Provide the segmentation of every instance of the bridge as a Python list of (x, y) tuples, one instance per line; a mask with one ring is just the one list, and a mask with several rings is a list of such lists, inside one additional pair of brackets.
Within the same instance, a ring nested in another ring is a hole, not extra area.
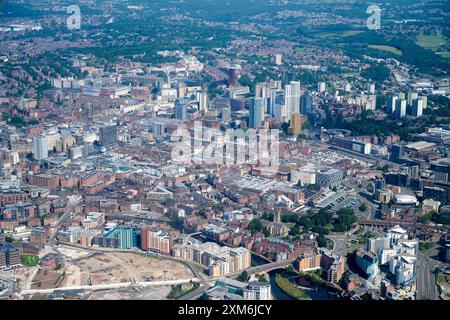
[[(278, 269), (283, 269), (290, 266), (297, 259), (293, 259), (284, 261), (277, 262), (273, 262), (266, 264), (252, 267), (245, 269), (246, 272), (250, 274), (254, 274), (258, 273), (269, 272)], [(244, 270), (241, 271), (232, 273), (226, 275), (226, 277), (237, 278)]]

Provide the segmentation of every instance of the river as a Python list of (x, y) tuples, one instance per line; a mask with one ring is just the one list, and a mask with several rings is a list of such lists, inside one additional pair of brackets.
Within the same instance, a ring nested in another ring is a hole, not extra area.
[[(272, 295), (275, 300), (295, 300), (295, 299), (284, 293), (277, 285), (275, 281), (275, 276), (278, 274), (283, 273), (283, 276), (290, 281), (295, 284), (304, 287), (303, 291), (313, 300), (333, 300), (333, 297), (326, 288), (319, 288), (315, 289), (311, 284), (309, 284), (305, 278), (299, 278), (298, 275), (291, 273), (286, 274), (283, 270), (280, 269), (269, 272), (271, 287)], [(310, 288), (306, 290), (305, 288)]]

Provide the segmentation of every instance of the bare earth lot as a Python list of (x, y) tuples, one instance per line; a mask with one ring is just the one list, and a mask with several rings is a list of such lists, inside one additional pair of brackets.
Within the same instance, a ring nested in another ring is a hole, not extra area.
[(152, 287), (151, 289), (139, 290), (132, 288), (127, 289), (107, 290), (100, 290), (92, 293), (88, 298), (88, 300), (165, 300), (167, 296), (171, 290), (171, 286), (159, 286), (157, 287)]
[(141, 281), (155, 281), (185, 279), (194, 277), (193, 273), (184, 265), (178, 262), (170, 260), (166, 260), (156, 257), (150, 257), (133, 253), (114, 252), (96, 253), (88, 255), (80, 255), (79, 249), (77, 249), (76, 258), (73, 260), (69, 258), (66, 262), (66, 275), (62, 286), (94, 285), (125, 282), (132, 280)]

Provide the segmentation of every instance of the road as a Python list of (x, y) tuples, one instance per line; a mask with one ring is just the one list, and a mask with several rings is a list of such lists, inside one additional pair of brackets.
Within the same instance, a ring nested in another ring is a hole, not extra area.
[(16, 289), (17, 283), (18, 282), (14, 279), (10, 277), (4, 276), (0, 274), (0, 280), (1, 280), (6, 284), (6, 288), (5, 290), (1, 292), (0, 296), (8, 296), (6, 297), (12, 296)]
[(55, 226), (54, 231), (49, 240), (49, 245), (52, 246), (55, 244), (55, 239), (58, 232), (63, 225), (66, 221), (67, 219), (72, 217), (73, 212), (65, 212), (58, 220)]
[(424, 255), (419, 253), (417, 264), (417, 300), (439, 300), (439, 295), (437, 291), (437, 287), (435, 281), (435, 276), (433, 272), (437, 263), (430, 257), (437, 255), (437, 250), (433, 249), (428, 252)]
[(333, 242), (333, 246), (332, 251), (339, 255), (344, 256), (346, 256), (348, 252), (347, 243), (351, 240), (355, 238), (354, 233), (359, 230), (359, 227), (354, 227), (354, 228), (350, 230), (344, 234), (334, 234), (328, 235), (325, 237)]
[(128, 282), (108, 284), (97, 285), (91, 286), (78, 286), (64, 287), (48, 289), (24, 290), (21, 293), (21, 295), (44, 294), (49, 294), (57, 292), (73, 290), (85, 290), (90, 291), (95, 290), (116, 289), (136, 286), (140, 287), (159, 286), (168, 286), (187, 283), (192, 282), (197, 282), (200, 280), (196, 278), (191, 279), (169, 280), (163, 281), (141, 282)]
[(347, 242), (349, 239), (349, 237), (345, 235), (328, 235), (325, 237), (333, 242), (333, 247), (332, 251), (339, 255), (344, 256), (346, 256), (348, 250), (347, 247)]
[(201, 285), (197, 288), (191, 292), (187, 293), (189, 294), (184, 295), (177, 300), (196, 300), (202, 296), (203, 294), (210, 286), (209, 284), (204, 284), (202, 285)]

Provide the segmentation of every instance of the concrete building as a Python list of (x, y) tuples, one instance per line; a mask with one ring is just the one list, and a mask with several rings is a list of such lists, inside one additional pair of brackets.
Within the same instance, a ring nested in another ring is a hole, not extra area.
[(152, 228), (146, 228), (141, 231), (141, 248), (146, 251), (156, 252), (165, 255), (171, 255), (172, 249), (176, 236), (172, 235), (165, 231)]
[(345, 271), (345, 257), (339, 256), (324, 248), (319, 248), (319, 252), (323, 253), (322, 254), (321, 263), (321, 268), (326, 272), (327, 276), (327, 282), (338, 283), (342, 277)]
[(98, 212), (89, 212), (87, 216), (81, 223), (84, 229), (93, 229), (98, 227), (104, 224), (105, 222), (105, 217), (104, 213)]
[(230, 273), (239, 272), (251, 266), (251, 255), (250, 251), (242, 247), (236, 248), (232, 248), (224, 246), (220, 246), (214, 243), (206, 242), (208, 243), (187, 245), (177, 244), (173, 245), (172, 255), (181, 258), (203, 264), (209, 268), (208, 274), (213, 277), (222, 276), (226, 275)]
[(263, 98), (255, 98), (251, 100), (249, 118), (249, 128), (257, 129), (261, 127), (263, 118), (262, 115), (264, 111), (265, 103), (265, 99)]
[(21, 266), (21, 255), (20, 251), (11, 244), (7, 242), (2, 242), (4, 243), (0, 243), (0, 271), (2, 271), (16, 268)]
[(364, 252), (363, 250), (359, 250), (356, 254), (355, 258), (357, 266), (360, 268), (369, 279), (372, 279), (379, 274), (379, 269), (378, 264), (379, 264), (377, 256), (374, 253), (370, 252)]
[(396, 109), (395, 107), (396, 116), (398, 119), (403, 118), (406, 116), (406, 106), (407, 108), (406, 100), (400, 100), (400, 99), (396, 101)]
[(421, 117), (423, 114), (423, 110), (424, 100), (420, 99), (416, 99), (413, 101), (412, 110), (412, 116), (415, 117)]
[(282, 65), (282, 55), (280, 54), (276, 54), (274, 58), (274, 60), (275, 64), (279, 66), (280, 65)]
[(116, 125), (105, 125), (100, 128), (99, 133), (100, 144), (103, 146), (108, 146), (116, 144), (118, 140), (117, 127)]
[(44, 160), (48, 158), (48, 142), (47, 137), (43, 136), (40, 136), (33, 139), (33, 155), (36, 160)]
[(271, 294), (271, 287), (270, 283), (260, 282), (252, 282), (254, 283), (249, 283), (247, 287), (243, 289), (243, 292), (244, 300), (251, 300), (255, 301), (264, 300), (270, 300), (272, 299)]
[(302, 115), (311, 115), (314, 113), (314, 109), (313, 102), (312, 98), (308, 91), (304, 91), (306, 92), (301, 96), (300, 108), (302, 109), (300, 111)]
[(301, 87), (300, 82), (296, 81), (291, 81), (290, 84), (285, 86), (285, 101), (286, 109), (288, 113), (288, 117), (295, 113), (299, 113), (300, 111), (300, 107)]
[(416, 270), (416, 265), (417, 257), (414, 256), (398, 255), (390, 258), (389, 265), (389, 271), (395, 276), (395, 280), (396, 284), (401, 285), (406, 285), (411, 283), (415, 280)]
[(123, 249), (131, 249), (135, 247), (136, 247), (137, 243), (136, 228), (135, 227), (123, 226), (117, 226), (109, 231), (105, 234), (105, 238), (110, 239), (114, 239), (118, 241), (118, 247), (116, 248)]
[(178, 99), (175, 105), (175, 119), (183, 121), (186, 121), (187, 119), (187, 104), (179, 100)]
[(450, 245), (449, 243), (445, 245), (444, 252), (445, 261), (448, 262), (450, 262)]
[(397, 95), (393, 95), (388, 97), (388, 113), (393, 114), (395, 113), (397, 104), (398, 97)]
[(302, 129), (302, 118), (300, 114), (301, 113), (295, 113), (291, 115), (291, 122), (290, 124), (289, 131), (291, 134), (296, 136), (300, 134)]
[(326, 90), (326, 83), (324, 82), (319, 82), (318, 85), (318, 92), (320, 93), (324, 93)]

